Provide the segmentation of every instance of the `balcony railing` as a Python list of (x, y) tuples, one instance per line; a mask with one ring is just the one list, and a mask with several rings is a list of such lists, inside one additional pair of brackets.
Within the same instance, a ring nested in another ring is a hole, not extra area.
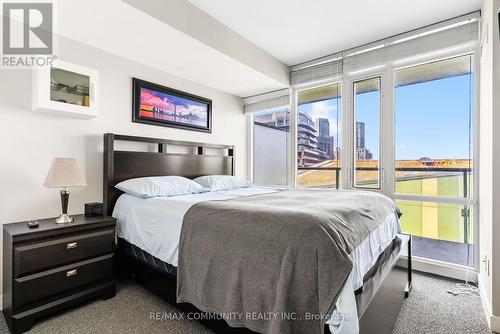
[[(342, 169), (339, 167), (298, 167), (298, 170), (301, 171), (335, 171), (335, 184), (332, 186), (334, 187), (337, 189), (339, 188), (340, 170)], [(332, 185), (330, 185), (331, 188)]]
[[(460, 197), (467, 198), (471, 197), (471, 178), (472, 168), (463, 168), (441, 167), (430, 166), (428, 167), (395, 167), (396, 176), (395, 180), (396, 184), (396, 188), (406, 183), (406, 188), (401, 191), (395, 190), (398, 193), (417, 195), (429, 195), (423, 192), (424, 185), (423, 180), (431, 180), (431, 188), (435, 191), (440, 191), (444, 189), (444, 194), (436, 193), (436, 196)], [(340, 175), (341, 167), (317, 167), (298, 167), (298, 171), (303, 173), (299, 176), (299, 185), (313, 187), (315, 186), (339, 188), (340, 184)], [(461, 221), (463, 221), (463, 232), (446, 235), (442, 236), (441, 232), (436, 232), (437, 238), (467, 244), (472, 241), (470, 229), (470, 211), (468, 206), (461, 206), (457, 204), (456, 207), (458, 217), (462, 216)], [(404, 202), (407, 207), (420, 205), (423, 211), (424, 207), (432, 212), (431, 204), (426, 204), (425, 198), (418, 202)], [(376, 182), (376, 175), (364, 175), (362, 184), (358, 184), (362, 187), (365, 182), (369, 188), (370, 182)], [(379, 167), (356, 167), (355, 172), (377, 172)], [(421, 224), (429, 224), (429, 221), (418, 220), (424, 218), (412, 218), (411, 222), (417, 221)], [(439, 178), (456, 177), (458, 178), (452, 181), (444, 179), (444, 183), (440, 183)], [(329, 172), (335, 175), (329, 175), (319, 174), (319, 172)], [(418, 181), (409, 187), (413, 181)], [(433, 189), (433, 185), (438, 190)], [(441, 222), (441, 218), (436, 218)], [(308, 171), (313, 173), (306, 173)], [(415, 232), (416, 235), (420, 234)]]
[[(396, 167), (395, 170), (397, 172), (432, 172), (441, 173), (445, 172), (454, 173), (459, 173), (462, 175), (463, 185), (463, 197), (469, 197), (469, 179), (468, 177), (472, 171), (472, 168), (460, 168), (438, 167)], [(335, 171), (335, 185), (329, 185), (339, 189), (339, 184), (341, 167), (298, 167), (298, 171)], [(429, 175), (416, 175), (412, 176), (408, 176), (400, 179), (396, 178), (396, 182), (408, 179), (410, 177), (417, 179), (429, 178)], [(377, 171), (380, 169), (377, 167), (356, 167), (354, 171)], [(443, 175), (437, 176), (442, 177)]]

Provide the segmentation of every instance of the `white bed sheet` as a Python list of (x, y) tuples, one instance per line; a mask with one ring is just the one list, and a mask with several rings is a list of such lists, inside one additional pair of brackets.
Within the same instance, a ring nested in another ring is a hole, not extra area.
[(143, 199), (127, 194), (120, 195), (113, 212), (113, 217), (117, 218), (117, 235), (122, 238), (161, 260), (177, 267), (178, 263), (178, 251), (183, 220), (185, 214), (191, 206), (199, 202), (211, 200), (223, 200), (254, 195), (277, 192), (275, 189), (260, 187), (249, 187), (225, 191), (209, 192), (198, 194), (185, 195), (169, 197), (158, 197)]
[[(199, 202), (211, 200), (225, 200), (229, 199), (276, 192), (276, 189), (261, 187), (250, 187), (223, 191), (168, 197), (160, 197), (144, 199), (125, 194), (121, 195), (114, 208), (113, 217), (117, 218), (117, 235), (159, 259), (177, 267), (180, 236), (184, 215), (191, 206)], [(384, 222), (365, 239), (352, 253), (353, 269), (334, 307), (333, 315), (327, 322), (333, 334), (352, 334), (359, 332), (358, 326), (357, 311), (354, 292), (363, 285), (363, 277), (375, 263), (378, 257), (383, 251), (401, 231), (399, 221), (395, 214), (390, 214)]]

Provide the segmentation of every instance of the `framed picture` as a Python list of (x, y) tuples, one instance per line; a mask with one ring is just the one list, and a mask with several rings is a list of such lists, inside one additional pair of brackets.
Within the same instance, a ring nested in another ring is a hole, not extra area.
[(138, 79), (133, 77), (133, 122), (162, 126), (171, 127), (204, 132), (211, 132), (212, 126), (212, 101), (208, 99)]

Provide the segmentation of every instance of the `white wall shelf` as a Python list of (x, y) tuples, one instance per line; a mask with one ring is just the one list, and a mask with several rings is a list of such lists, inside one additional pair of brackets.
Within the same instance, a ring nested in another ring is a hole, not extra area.
[(83, 118), (88, 119), (97, 117), (99, 113), (98, 106), (98, 98), (97, 94), (98, 90), (98, 72), (92, 69), (58, 60), (49, 68), (38, 68), (33, 70), (32, 81), (32, 110), (36, 112), (41, 112), (64, 116)]

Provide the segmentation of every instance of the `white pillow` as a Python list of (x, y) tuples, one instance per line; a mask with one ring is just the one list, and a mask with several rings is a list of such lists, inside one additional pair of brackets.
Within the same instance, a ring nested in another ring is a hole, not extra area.
[(176, 176), (161, 176), (159, 177), (147, 177), (131, 179), (121, 182), (115, 186), (118, 189), (134, 196), (142, 198), (159, 197), (167, 197), (181, 195), (200, 193), (210, 191), (208, 189), (195, 182), (184, 177)]
[(210, 189), (210, 191), (218, 191), (234, 189), (239, 188), (244, 188), (250, 185), (249, 181), (240, 177), (235, 176), (223, 175), (211, 175), (207, 176), (198, 177), (193, 180), (198, 183), (202, 186), (206, 188)]

